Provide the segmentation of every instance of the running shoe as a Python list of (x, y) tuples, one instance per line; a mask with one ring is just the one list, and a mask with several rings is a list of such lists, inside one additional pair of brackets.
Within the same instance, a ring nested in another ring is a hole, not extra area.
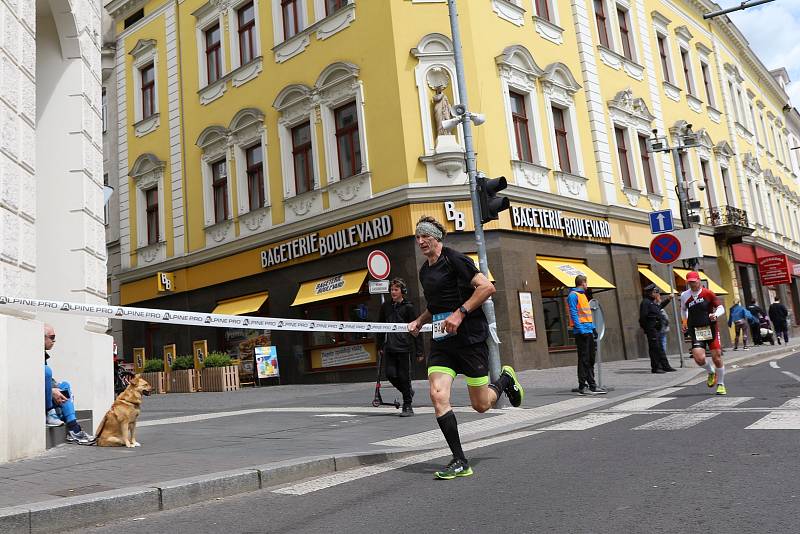
[(82, 430), (75, 432), (71, 430), (67, 432), (66, 441), (70, 443), (74, 443), (80, 445), (94, 445), (96, 440), (94, 436), (88, 434)]
[(717, 387), (716, 391), (716, 395), (723, 396), (727, 395), (727, 391), (725, 385), (720, 383)]
[(466, 460), (464, 460), (453, 458), (444, 469), (435, 472), (434, 475), (436, 479), (449, 480), (459, 477), (464, 477), (473, 475), (473, 471)]
[(716, 373), (708, 373), (707, 379), (706, 383), (709, 388), (714, 387), (714, 386), (716, 382)]
[(512, 406), (519, 407), (524, 399), (524, 390), (518, 380), (514, 369), (510, 366), (507, 365), (502, 367), (501, 374), (507, 374), (513, 381), (506, 387), (505, 392)]

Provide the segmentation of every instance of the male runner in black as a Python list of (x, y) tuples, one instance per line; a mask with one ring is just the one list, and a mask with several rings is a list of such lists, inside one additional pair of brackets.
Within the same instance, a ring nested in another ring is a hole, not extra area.
[(473, 474), (462, 448), (455, 415), (450, 404), (452, 382), (458, 373), (465, 374), (472, 408), (481, 414), (493, 406), (504, 391), (513, 407), (519, 407), (525, 394), (511, 366), (503, 366), (500, 377), (493, 383), (489, 383), (487, 338), (489, 327), (481, 306), (495, 291), (493, 284), (477, 269), (473, 261), (463, 254), (443, 246), (442, 241), (446, 232), (443, 226), (433, 217), (423, 216), (417, 224), (415, 236), (420, 250), (427, 260), (420, 269), (420, 276), (427, 307), (417, 319), (408, 324), (411, 334), (418, 335), (423, 324), (433, 321), (433, 340), (428, 365), (430, 393), (438, 423), (454, 457), (446, 467), (434, 474), (436, 478), (448, 480)]

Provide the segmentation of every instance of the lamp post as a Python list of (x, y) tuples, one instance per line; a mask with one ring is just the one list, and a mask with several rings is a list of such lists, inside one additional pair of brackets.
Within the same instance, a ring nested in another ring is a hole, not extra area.
[[(477, 185), (477, 178), (476, 159), (473, 145), (472, 124), (481, 125), (486, 119), (480, 114), (471, 113), (468, 109), (467, 89), (465, 80), (464, 65), (456, 4), (456, 0), (448, 0), (448, 5), (455, 64), (456, 75), (460, 98), (460, 102), (454, 108), (456, 115), (449, 124), (442, 124), (446, 128), (462, 124), (463, 128), (466, 166), (468, 174), (478, 256), (479, 260), (479, 268), (484, 275), (488, 276), (488, 266)], [(496, 380), (500, 373), (500, 358), (497, 333), (496, 317), (492, 298), (488, 298), (484, 303), (482, 307), (488, 321), (491, 333), (488, 340), (489, 354), (489, 368), (491, 380)]]

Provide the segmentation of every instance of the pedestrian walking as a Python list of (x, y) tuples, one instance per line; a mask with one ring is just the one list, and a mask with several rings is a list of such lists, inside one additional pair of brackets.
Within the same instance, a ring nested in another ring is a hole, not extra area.
[(650, 284), (644, 288), (644, 292), (642, 301), (640, 305), (639, 320), (640, 326), (646, 334), (651, 365), (651, 372), (655, 374), (661, 374), (675, 371), (668, 362), (660, 335), (663, 327), (662, 320), (662, 306), (655, 300), (660, 299), (660, 292), (658, 288), (655, 284)]
[(427, 306), (419, 316), (408, 324), (409, 331), (416, 336), (424, 324), (432, 322), (432, 341), (428, 364), (430, 394), (438, 424), (453, 455), (452, 460), (441, 470), (434, 473), (435, 478), (448, 480), (472, 475), (473, 471), (462, 449), (456, 417), (450, 403), (452, 383), (458, 373), (465, 375), (472, 408), (480, 414), (493, 407), (502, 394), (506, 394), (512, 406), (519, 407), (524, 397), (524, 392), (511, 366), (504, 365), (496, 382), (489, 383), (489, 352), (486, 340), (489, 333), (489, 324), (480, 306), (496, 292), (495, 287), (476, 267), (473, 260), (461, 253), (442, 245), (446, 232), (440, 222), (429, 216), (422, 216), (417, 224), (415, 234), (417, 245), (426, 259), (418, 272)]
[(735, 326), (734, 351), (738, 350), (740, 335), (742, 339), (743, 350), (750, 350), (747, 346), (748, 338), (748, 331), (751, 330), (750, 325), (754, 319), (751, 313), (741, 305), (740, 301), (737, 297), (728, 312), (728, 328)]
[[(414, 416), (412, 405), (414, 393), (411, 383), (412, 358), (415, 356), (422, 361), (422, 340), (406, 332), (377, 334), (377, 346), (385, 363), (386, 376), (390, 383), (403, 395), (403, 403), (400, 417)], [(390, 300), (382, 304), (379, 314), (379, 321), (391, 323), (409, 323), (418, 316), (412, 303), (406, 298), (407, 290), (405, 281), (400, 278), (395, 278), (390, 281)]]
[(762, 345), (763, 343), (761, 332), (761, 322), (765, 315), (763, 310), (757, 303), (756, 299), (752, 298), (749, 305), (747, 306), (747, 310), (756, 318), (755, 324), (751, 323), (750, 325), (751, 333), (751, 340), (753, 345)]
[(588, 289), (587, 277), (583, 275), (576, 275), (575, 280), (575, 286), (568, 295), (569, 321), (569, 327), (575, 339), (578, 360), (577, 365), (578, 386), (577, 391), (580, 395), (595, 395), (608, 393), (605, 389), (596, 384), (594, 372), (597, 333), (593, 322), (593, 318), (587, 295)]
[(768, 314), (773, 326), (775, 336), (779, 345), (781, 344), (781, 337), (783, 337), (784, 342), (788, 343), (788, 308), (780, 301), (780, 296), (776, 296), (775, 301), (770, 306), (768, 310)]
[[(702, 286), (698, 272), (692, 271), (687, 274), (686, 278), (689, 288), (681, 294), (681, 311), (684, 324), (684, 333), (688, 333), (691, 342), (693, 358), (698, 365), (705, 368), (707, 372), (707, 386), (711, 388), (716, 384), (716, 395), (726, 395), (727, 391), (724, 382), (725, 370), (722, 355), (720, 336), (717, 321), (725, 312), (719, 297), (710, 290)], [(711, 362), (707, 357), (707, 351), (711, 353)]]

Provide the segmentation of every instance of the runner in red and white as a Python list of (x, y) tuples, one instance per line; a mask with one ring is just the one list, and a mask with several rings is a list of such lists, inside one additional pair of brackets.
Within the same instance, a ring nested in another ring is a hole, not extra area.
[[(717, 322), (720, 317), (724, 315), (725, 310), (719, 297), (709, 289), (702, 286), (699, 273), (692, 271), (687, 274), (686, 278), (689, 288), (681, 294), (681, 309), (683, 320), (684, 333), (688, 332), (691, 338), (693, 358), (698, 365), (703, 367), (708, 371), (707, 382), (708, 387), (717, 386), (716, 395), (727, 395), (724, 383), (724, 367), (719, 330)], [(710, 350), (713, 366), (706, 356), (706, 350)]]

